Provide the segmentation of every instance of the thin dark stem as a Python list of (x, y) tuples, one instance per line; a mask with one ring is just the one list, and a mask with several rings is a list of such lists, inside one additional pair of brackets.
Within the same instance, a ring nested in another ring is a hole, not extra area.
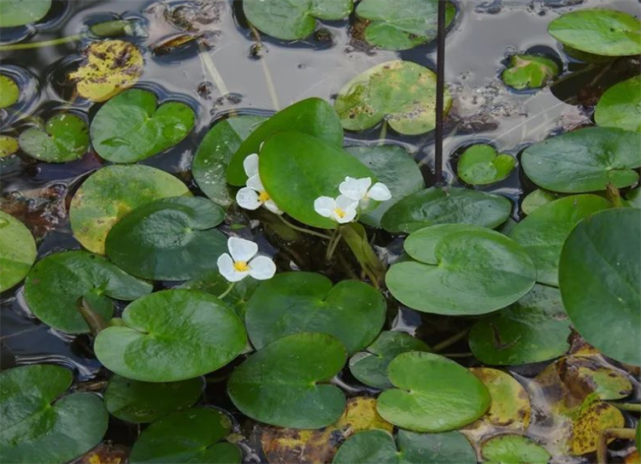
[(432, 347), (433, 352), (437, 353), (444, 350), (446, 348), (465, 338), (469, 331), (468, 327), (465, 329), (455, 334), (441, 342), (437, 344)]
[(443, 149), (444, 127), (445, 67), (445, 47), (446, 25), (446, 16), (447, 0), (439, 0), (438, 5), (438, 21), (437, 44), (437, 80), (436, 103), (436, 121), (435, 144), (435, 165), (434, 169), (436, 185), (440, 185), (443, 180)]
[(330, 240), (334, 237), (324, 234), (311, 230), (297, 226), (285, 219), (282, 215), (278, 215), (278, 216), (282, 222), (292, 229), (306, 234), (329, 240)]

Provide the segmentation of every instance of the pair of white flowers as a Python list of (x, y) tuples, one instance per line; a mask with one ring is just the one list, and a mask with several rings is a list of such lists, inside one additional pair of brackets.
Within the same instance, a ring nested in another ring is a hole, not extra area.
[(364, 178), (358, 179), (347, 177), (339, 186), (339, 192), (342, 194), (335, 199), (327, 196), (322, 196), (316, 199), (314, 203), (314, 209), (320, 215), (331, 219), (341, 224), (351, 222), (356, 218), (359, 207), (365, 210), (370, 200), (381, 201), (386, 201), (392, 198), (391, 193), (386, 185), (380, 182), (373, 185), (371, 178)]
[(255, 210), (262, 206), (266, 207), (270, 212), (280, 215), (283, 213), (272, 199), (265, 189), (259, 176), (259, 156), (256, 154), (250, 154), (243, 162), (243, 166), (248, 179), (246, 183), (246, 187), (241, 188), (236, 195), (236, 201), (240, 207), (249, 210)]

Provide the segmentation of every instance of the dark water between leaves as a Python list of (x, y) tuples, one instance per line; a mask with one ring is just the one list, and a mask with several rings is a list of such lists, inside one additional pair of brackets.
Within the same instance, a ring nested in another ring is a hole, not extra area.
[[(195, 192), (199, 191), (189, 172), (193, 153), (213, 122), (232, 113), (267, 114), (304, 98), (315, 96), (331, 100), (348, 80), (378, 63), (400, 58), (435, 69), (434, 44), (399, 53), (371, 49), (366, 43), (353, 39), (345, 22), (327, 22), (310, 40), (286, 44), (262, 35), (262, 47), (248, 28), (237, 1), (55, 0), (51, 11), (37, 29), (20, 28), (15, 37), (1, 36), (3, 44), (37, 33), (36, 40), (50, 40), (80, 33), (87, 25), (119, 16), (138, 20), (145, 35), (128, 39), (145, 45), (159, 44), (185, 33), (200, 34), (223, 81), (216, 83), (195, 42), (183, 47), (145, 56), (145, 74), (137, 86), (152, 89), (164, 100), (180, 100), (192, 106), (198, 115), (195, 130), (186, 140), (162, 154), (141, 162), (177, 174)], [(448, 119), (444, 151), (447, 161), (445, 172), (447, 183), (457, 184), (455, 161), (462, 148), (474, 143), (491, 142), (501, 152), (517, 154), (526, 146), (557, 132), (578, 127), (590, 121), (591, 115), (582, 104), (593, 104), (606, 82), (620, 82), (637, 71), (618, 64), (608, 69), (569, 61), (545, 30), (550, 20), (569, 9), (558, 5), (579, 4), (575, 7), (609, 7), (639, 16), (641, 5), (637, 0), (535, 1), (508, 0), (458, 1), (459, 14), (447, 37), (446, 79), (455, 101)], [(81, 248), (71, 234), (67, 214), (70, 197), (88, 175), (105, 163), (91, 151), (80, 160), (59, 165), (43, 163), (24, 157), (2, 166), (2, 209), (23, 220), (39, 240), (39, 257), (61, 250)], [(0, 129), (10, 135), (26, 123), (21, 113), (47, 118), (63, 106), (88, 119), (101, 105), (73, 99), (73, 87), (65, 77), (82, 59), (83, 40), (57, 46), (1, 54), (1, 69), (19, 82), (27, 95), (16, 112), (0, 112)], [(1, 327), (2, 368), (47, 362), (72, 367), (80, 384), (104, 380), (99, 362), (93, 357), (88, 336), (72, 337), (57, 332), (30, 316), (20, 287), (2, 295)], [(498, 79), (508, 53), (536, 50), (564, 63), (566, 69), (585, 72), (550, 89), (535, 92), (511, 92)], [(389, 306), (387, 327), (402, 327), (421, 336), (427, 343), (438, 343), (465, 327), (465, 323)], [(322, 265), (321, 250), (303, 246), (290, 250), (272, 239), (268, 245), (261, 224), (240, 231), (261, 241), (261, 249), (272, 250), (281, 268), (298, 267), (332, 274)], [(433, 133), (421, 136), (401, 136), (390, 130), (385, 135), (388, 142), (404, 145), (421, 165), (428, 186), (432, 185)], [(507, 179), (483, 189), (509, 197), (514, 202), (514, 217), (518, 217), (520, 199), (533, 188), (521, 179), (517, 169)], [(204, 402), (235, 411), (224, 390), (224, 371), (232, 371), (229, 367), (209, 378)], [(139, 430), (112, 419), (107, 438), (131, 446)], [(385, 234), (375, 238), (380, 251), (393, 259), (400, 251), (400, 243)], [(511, 372), (526, 381), (545, 366), (527, 365)], [(347, 377), (335, 381), (349, 393), (366, 391)], [(381, 135), (381, 126), (357, 134), (360, 140), (378, 141)], [(239, 430), (250, 439), (253, 425), (237, 413)], [(227, 227), (250, 226), (241, 215), (233, 216)], [(247, 462), (261, 462), (260, 453), (247, 448)], [(453, 352), (469, 352), (465, 342), (449, 348)], [(558, 457), (557, 462), (581, 462), (579, 458)], [(268, 68), (271, 82), (264, 77)]]

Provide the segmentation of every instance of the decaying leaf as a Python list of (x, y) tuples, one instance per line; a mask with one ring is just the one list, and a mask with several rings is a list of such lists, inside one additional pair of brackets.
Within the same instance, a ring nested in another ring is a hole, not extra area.
[(103, 442), (80, 458), (72, 464), (122, 464), (126, 462), (129, 453), (129, 449), (120, 445), (115, 445), (109, 442)]
[[(599, 401), (593, 403), (585, 409), (581, 408), (580, 412), (572, 423), (572, 428), (568, 443), (571, 455), (584, 455), (595, 451), (600, 433), (604, 430), (612, 428), (623, 428), (625, 420), (620, 410), (611, 404)], [(610, 438), (607, 443), (612, 442), (615, 438)]]

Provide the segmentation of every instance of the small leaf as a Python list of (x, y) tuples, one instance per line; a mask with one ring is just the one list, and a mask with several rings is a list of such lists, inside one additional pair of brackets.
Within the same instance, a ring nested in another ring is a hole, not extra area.
[(595, 116), (595, 120), (598, 125), (602, 127), (613, 127), (631, 131), (641, 132), (641, 76), (637, 76), (614, 85), (603, 94), (596, 107)]
[(548, 58), (534, 55), (513, 55), (510, 60), (510, 66), (504, 70), (501, 76), (506, 85), (518, 90), (529, 89), (538, 89), (544, 87), (558, 75), (560, 71), (556, 62)]
[(19, 149), (19, 144), (17, 139), (13, 137), (4, 135), (0, 135), (0, 160), (3, 158), (8, 157), (16, 153)]
[(467, 183), (473, 185), (485, 185), (500, 181), (505, 178), (511, 173), (515, 166), (516, 162), (515, 158), (507, 154), (497, 154), (496, 150), (490, 145), (474, 145), (465, 150), (458, 162), (457, 170), (460, 178)]
[(35, 240), (27, 227), (14, 217), (0, 210), (0, 293), (15, 286), (23, 280), (28, 273), (36, 259), (37, 252)]
[[(7, 108), (14, 104), (19, 100), (20, 96), (20, 90), (16, 82), (10, 77), (0, 73), (0, 109)], [(2, 8), (7, 2), (0, 2), (0, 24), (3, 18), (2, 12)]]
[(134, 35), (135, 23), (131, 20), (123, 20), (117, 19), (115, 20), (104, 21), (90, 26), (91, 33), (98, 37), (104, 38), (107, 37), (115, 37), (127, 35)]
[(486, 461), (490, 463), (515, 464), (547, 464), (552, 457), (546, 449), (532, 440), (526, 437), (518, 435), (500, 435), (486, 440), (482, 445), (482, 454)]
[(81, 158), (86, 152), (89, 146), (89, 131), (86, 122), (78, 116), (66, 113), (62, 113), (50, 118), (47, 122), (44, 129), (32, 127), (21, 133), (19, 140), (20, 148), (27, 154), (35, 159), (47, 162), (60, 163), (71, 161)]
[(21, 26), (38, 22), (47, 15), (52, 5), (52, 0), (30, 0), (26, 6), (24, 0), (2, 0), (0, 3), (0, 27), (5, 28)]

